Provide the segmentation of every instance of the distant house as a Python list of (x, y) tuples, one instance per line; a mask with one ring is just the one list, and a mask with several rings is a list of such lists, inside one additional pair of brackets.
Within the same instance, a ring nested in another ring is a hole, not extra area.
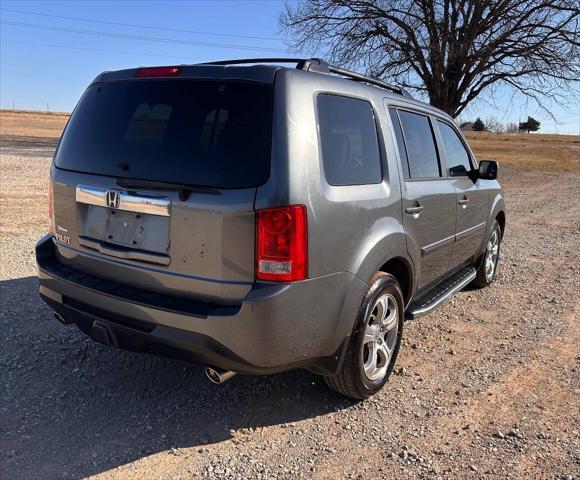
[(460, 124), (460, 129), (463, 131), (473, 131), (473, 122), (464, 122)]

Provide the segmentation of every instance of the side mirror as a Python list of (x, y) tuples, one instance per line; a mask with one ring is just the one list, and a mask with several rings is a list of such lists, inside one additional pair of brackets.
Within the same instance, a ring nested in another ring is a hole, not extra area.
[(492, 160), (483, 160), (479, 162), (478, 178), (482, 179), (491, 180), (495, 180), (497, 177), (499, 166), (497, 162)]

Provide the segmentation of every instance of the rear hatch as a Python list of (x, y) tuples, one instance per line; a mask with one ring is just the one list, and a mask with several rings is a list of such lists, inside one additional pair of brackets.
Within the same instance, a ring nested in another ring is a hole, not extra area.
[(83, 271), (128, 285), (220, 304), (237, 304), (245, 297), (254, 280), (255, 223), (254, 204), (256, 188), (267, 180), (270, 170), (273, 84), (236, 79), (139, 78), (94, 83), (88, 88), (76, 108), (64, 133), (54, 160), (53, 181), (55, 231), (61, 260)]

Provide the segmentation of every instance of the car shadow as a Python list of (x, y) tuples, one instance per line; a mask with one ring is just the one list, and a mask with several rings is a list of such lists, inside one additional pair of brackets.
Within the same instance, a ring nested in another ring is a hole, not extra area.
[(351, 402), (329, 391), (320, 377), (303, 370), (262, 377), (238, 375), (224, 385), (214, 385), (205, 378), (202, 367), (159, 357), (129, 352), (101, 345), (88, 338), (73, 326), (64, 327), (53, 319), (50, 310), (38, 297), (36, 276), (0, 282), (0, 356), (1, 382), (0, 477), (13, 479), (46, 478), (81, 478), (103, 472), (146, 456), (173, 448), (190, 447), (225, 441), (235, 436), (253, 435), (254, 430), (264, 426), (283, 424), (317, 416), (351, 406)]

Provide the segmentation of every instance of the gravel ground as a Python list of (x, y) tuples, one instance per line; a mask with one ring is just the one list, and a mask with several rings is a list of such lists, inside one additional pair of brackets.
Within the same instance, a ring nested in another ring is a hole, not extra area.
[(383, 392), (366, 402), (352, 403), (330, 392), (319, 377), (301, 370), (267, 377), (238, 376), (221, 387), (208, 383), (200, 367), (160, 358), (126, 352), (94, 343), (72, 327), (61, 327), (38, 297), (32, 248), (45, 230), (45, 200), (28, 202), (19, 216), (10, 215), (10, 205), (25, 191), (43, 200), (49, 161), (44, 147), (4, 146), (1, 158), (2, 218), (0, 292), (0, 477), (4, 479), (59, 478), (137, 479), (244, 478), (274, 479), (399, 478), (513, 478), (580, 479), (579, 419), (580, 307), (580, 173), (553, 174), (504, 169), (501, 176), (508, 202), (508, 225), (497, 282), (488, 290), (465, 290), (430, 316), (408, 322), (397, 368)]

